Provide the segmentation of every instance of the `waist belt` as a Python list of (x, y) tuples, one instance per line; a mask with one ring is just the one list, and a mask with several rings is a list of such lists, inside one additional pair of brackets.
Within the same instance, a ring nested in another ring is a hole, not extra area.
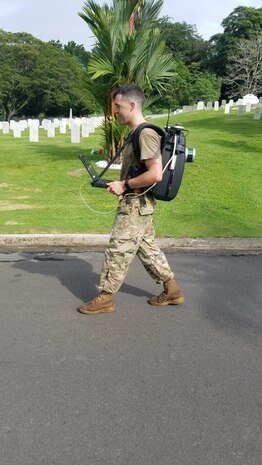
[(140, 203), (140, 205), (145, 205), (146, 203), (145, 199), (145, 195), (143, 194), (132, 195), (126, 194), (124, 198), (125, 203), (128, 205), (130, 205), (132, 202), (133, 201), (138, 199)]

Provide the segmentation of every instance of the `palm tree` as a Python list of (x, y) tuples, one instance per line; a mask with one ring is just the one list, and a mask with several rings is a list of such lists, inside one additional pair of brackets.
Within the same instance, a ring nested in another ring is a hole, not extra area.
[(158, 27), (158, 17), (163, 4), (163, 0), (113, 0), (111, 7), (106, 4), (100, 6), (92, 0), (88, 0), (84, 5), (80, 16), (88, 25), (95, 37), (95, 44), (87, 68), (87, 86), (99, 105), (103, 108), (105, 117), (105, 131), (108, 154), (113, 155), (118, 145), (122, 143), (126, 129), (121, 127), (115, 118), (112, 94), (115, 88), (125, 83), (134, 82), (141, 86), (146, 94), (153, 91), (161, 95), (164, 90), (169, 78), (174, 75), (174, 62), (171, 54), (167, 53), (165, 49), (165, 44), (161, 37)]

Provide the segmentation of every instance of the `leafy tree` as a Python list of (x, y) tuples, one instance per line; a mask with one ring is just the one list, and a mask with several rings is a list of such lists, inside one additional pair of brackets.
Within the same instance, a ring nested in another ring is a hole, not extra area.
[(188, 24), (185, 22), (170, 22), (170, 18), (166, 17), (160, 20), (160, 29), (168, 48), (172, 53), (175, 60), (184, 62), (185, 64), (189, 66), (193, 63), (200, 63), (204, 59), (208, 45), (208, 42), (202, 39), (202, 38), (197, 32), (196, 26)]
[(170, 79), (169, 93), (165, 99), (163, 103), (167, 105), (169, 108), (174, 109), (180, 107), (184, 105), (189, 105), (195, 103), (191, 97), (192, 91), (191, 78), (191, 74), (188, 68), (183, 61), (176, 61), (175, 64), (175, 72), (176, 72), (175, 76)]
[(209, 101), (213, 102), (219, 99), (220, 95), (221, 87), (221, 80), (222, 79), (211, 73), (198, 72), (193, 74), (192, 75), (191, 80), (191, 84), (192, 88), (191, 97), (195, 103), (201, 101), (207, 102)]
[(69, 41), (65, 46), (64, 44), (64, 50), (71, 55), (76, 57), (81, 65), (84, 67), (86, 67), (88, 63), (91, 53), (85, 50), (83, 44), (79, 45), (77, 44), (73, 41)]
[(200, 71), (197, 66), (196, 68), (191, 70), (182, 62), (176, 62), (175, 67), (176, 71), (176, 75), (171, 81), (171, 90), (168, 99), (168, 106), (173, 109), (187, 105), (193, 105), (199, 101), (203, 101), (205, 102), (218, 100), (220, 95), (221, 87), (221, 79), (214, 74)]
[(240, 6), (234, 9), (234, 10), (228, 17), (223, 20), (222, 25), (224, 28), (224, 34), (237, 38), (250, 39), (256, 37), (261, 34), (262, 22), (262, 8), (242, 7)]
[(84, 67), (86, 67), (90, 56), (90, 52), (86, 51), (82, 43), (80, 46), (73, 41), (69, 41), (67, 44), (63, 45), (59, 40), (52, 40), (48, 42), (48, 43), (60, 49), (64, 50), (71, 55), (77, 58), (80, 64)]
[(60, 49), (63, 49), (63, 43), (62, 45), (61, 41), (57, 40), (51, 40), (47, 43), (50, 44)]
[(68, 114), (71, 107), (76, 114), (87, 111), (93, 105), (85, 91), (84, 82), (84, 71), (79, 65), (76, 59), (58, 47), (44, 43), (29, 34), (21, 33), (8, 33), (0, 30), (0, 106), (4, 120), (9, 120), (15, 115), (19, 116), (23, 115), (36, 116), (40, 113), (52, 115)]
[(207, 101), (219, 99), (221, 88), (221, 79), (218, 79), (214, 73), (208, 73), (206, 65), (206, 57), (208, 42), (203, 40), (197, 32), (195, 25), (191, 25), (184, 22), (171, 23), (168, 17), (161, 20), (160, 28), (166, 43), (167, 48), (172, 52), (175, 62), (175, 67), (176, 75), (171, 80), (171, 84), (168, 90), (169, 94), (163, 103), (168, 103), (172, 108), (187, 105), (192, 105), (200, 100)]
[(37, 58), (37, 48), (40, 42), (28, 34), (11, 34), (1, 30), (0, 35), (0, 104), (4, 120), (9, 120), (16, 113), (22, 110), (33, 95), (33, 88), (31, 84), (33, 72)]
[(226, 67), (228, 66), (231, 56), (233, 56), (237, 47), (239, 40), (244, 39), (248, 40), (255, 38), (261, 34), (262, 24), (262, 8), (257, 8), (239, 6), (227, 17), (223, 20), (222, 25), (225, 32), (212, 36), (209, 42), (208, 55), (208, 65), (210, 69), (221, 77), (226, 75)]
[(113, 0), (112, 6), (105, 5), (101, 6), (91, 0), (85, 3), (82, 12), (78, 14), (88, 24), (96, 39), (96, 43), (88, 63), (87, 72), (87, 86), (89, 90), (103, 109), (105, 116), (105, 127), (108, 152), (114, 153), (116, 144), (120, 143), (124, 133), (123, 130), (119, 141), (120, 129), (115, 121), (114, 114), (114, 104), (112, 98), (112, 92), (118, 85), (130, 82), (136, 82), (148, 93), (154, 90), (159, 94), (165, 93), (165, 88), (169, 78), (173, 75), (173, 56), (165, 51), (165, 44), (158, 28), (158, 16), (163, 5), (163, 0)]
[(85, 98), (84, 79), (84, 74), (76, 59), (62, 50), (56, 49), (48, 44), (42, 44), (40, 49), (33, 76), (34, 90), (35, 88), (34, 97), (30, 101), (30, 105), (25, 106), (28, 113), (34, 111), (48, 115), (54, 115), (58, 116), (68, 114), (71, 107), (75, 115), (85, 111), (87, 102)]

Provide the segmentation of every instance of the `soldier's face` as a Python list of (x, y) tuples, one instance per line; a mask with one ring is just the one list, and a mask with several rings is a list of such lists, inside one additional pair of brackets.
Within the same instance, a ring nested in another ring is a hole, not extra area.
[(129, 124), (131, 115), (133, 108), (133, 102), (130, 101), (124, 98), (121, 94), (117, 94), (115, 98), (115, 110), (116, 116), (117, 114), (122, 125), (123, 124)]

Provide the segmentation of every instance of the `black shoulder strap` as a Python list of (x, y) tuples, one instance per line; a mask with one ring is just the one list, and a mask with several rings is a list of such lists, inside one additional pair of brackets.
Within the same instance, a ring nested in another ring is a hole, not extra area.
[(102, 171), (99, 176), (101, 178), (109, 168), (120, 155), (123, 150), (126, 146), (128, 144), (131, 142), (131, 135), (129, 134), (124, 143), (120, 148), (112, 159), (106, 166)]
[(146, 122), (139, 125), (132, 134), (132, 141), (133, 149), (136, 157), (140, 162), (140, 154), (141, 156), (140, 149), (139, 140), (141, 132), (144, 128), (150, 128), (156, 131), (161, 137), (161, 150), (162, 152), (164, 138), (165, 134), (164, 130), (157, 126)]
[(119, 156), (123, 150), (126, 146), (127, 145), (132, 142), (133, 146), (134, 152), (138, 160), (140, 161), (140, 152), (139, 139), (141, 131), (145, 128), (149, 128), (153, 129), (162, 137), (161, 146), (161, 150), (162, 152), (162, 147), (165, 134), (165, 132), (159, 127), (155, 125), (146, 122), (141, 124), (137, 127), (133, 133), (129, 133), (124, 143), (117, 152), (115, 156), (113, 158), (108, 164), (102, 171), (100, 174), (100, 178), (102, 177), (109, 168)]

